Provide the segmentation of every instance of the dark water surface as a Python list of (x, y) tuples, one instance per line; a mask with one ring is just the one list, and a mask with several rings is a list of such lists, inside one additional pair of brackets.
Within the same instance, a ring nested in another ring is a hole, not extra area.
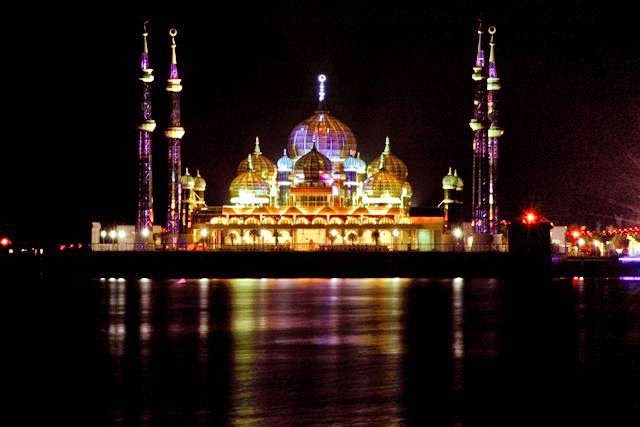
[(93, 415), (107, 425), (447, 425), (544, 424), (621, 421), (637, 415), (640, 402), (640, 281), (612, 279), (570, 279), (545, 282), (481, 279), (283, 279), (120, 280), (107, 278), (87, 283), (95, 292), (87, 293), (93, 312), (88, 325), (94, 330), (96, 363), (89, 366), (91, 382), (99, 392)]

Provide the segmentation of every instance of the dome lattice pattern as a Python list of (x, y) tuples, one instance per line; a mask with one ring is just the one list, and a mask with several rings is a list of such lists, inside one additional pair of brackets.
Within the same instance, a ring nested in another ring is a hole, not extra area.
[(357, 145), (356, 139), (349, 127), (326, 111), (316, 111), (315, 114), (297, 125), (291, 132), (289, 137), (288, 150), (292, 158), (298, 158), (308, 153), (313, 146), (315, 140), (317, 148), (320, 152), (332, 160), (344, 159), (348, 156), (350, 152), (355, 152)]

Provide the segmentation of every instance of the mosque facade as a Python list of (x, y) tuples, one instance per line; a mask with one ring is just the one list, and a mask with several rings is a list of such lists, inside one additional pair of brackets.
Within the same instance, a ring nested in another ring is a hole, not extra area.
[(497, 218), (497, 144), (502, 132), (497, 119), (497, 92), (500, 88), (495, 66), (494, 39), (495, 27), (491, 27), (489, 64), (485, 70), (482, 30), (478, 31), (478, 51), (473, 76), (475, 83), (474, 117), (471, 121), (474, 138), (472, 219), (465, 234), (462, 209), (464, 182), (451, 168), (442, 181), (443, 199), (438, 207), (426, 208), (412, 207), (412, 176), (403, 160), (396, 155), (389, 137), (380, 141), (380, 150), (368, 164), (360, 153), (356, 136), (350, 128), (329, 110), (327, 100), (327, 75), (317, 75), (317, 105), (311, 116), (292, 127), (287, 141), (282, 142), (280, 158), (270, 159), (264, 154), (258, 136), (246, 156), (237, 160), (236, 175), (228, 185), (228, 198), (220, 205), (207, 205), (205, 195), (207, 184), (199, 170), (192, 176), (187, 168), (182, 175), (182, 139), (186, 132), (181, 123), (180, 96), (182, 89), (179, 71), (175, 28), (169, 31), (171, 54), (166, 90), (171, 100), (170, 116), (164, 134), (167, 141), (167, 205), (163, 208), (167, 215), (166, 226), (160, 227), (154, 220), (151, 147), (156, 124), (152, 117), (152, 86), (154, 78), (150, 62), (146, 24), (140, 66), (140, 124), (138, 128), (138, 200), (135, 226), (122, 226), (118, 229), (106, 230), (98, 223), (93, 225), (92, 242), (94, 249), (109, 241), (127, 249), (251, 250), (258, 247), (271, 250), (443, 250), (464, 245), (463, 235), (477, 233), (494, 234)]

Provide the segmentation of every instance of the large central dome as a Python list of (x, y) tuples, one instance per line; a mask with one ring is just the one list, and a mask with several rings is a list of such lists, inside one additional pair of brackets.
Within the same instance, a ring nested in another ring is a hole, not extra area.
[(288, 149), (291, 157), (296, 159), (308, 153), (312, 148), (315, 142), (317, 149), (333, 162), (343, 160), (349, 156), (350, 152), (356, 152), (357, 145), (355, 137), (349, 127), (330, 113), (325, 105), (325, 95), (324, 84), (326, 77), (321, 74), (318, 78), (319, 85), (318, 96), (319, 106), (313, 115), (294, 127), (289, 136)]

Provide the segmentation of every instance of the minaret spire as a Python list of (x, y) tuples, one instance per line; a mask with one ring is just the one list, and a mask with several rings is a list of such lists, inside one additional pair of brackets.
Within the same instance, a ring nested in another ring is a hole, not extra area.
[(169, 173), (168, 182), (167, 230), (170, 233), (175, 235), (180, 232), (180, 210), (182, 194), (182, 190), (180, 182), (181, 160), (181, 140), (185, 132), (181, 124), (181, 109), (180, 94), (182, 90), (181, 81), (178, 74), (175, 37), (177, 33), (176, 29), (172, 28), (169, 32), (171, 39), (171, 47), (172, 55), (169, 76), (166, 89), (170, 94), (171, 102), (171, 111), (169, 121), (169, 125), (165, 133), (168, 140), (168, 169)]
[(387, 135), (386, 137), (385, 144), (385, 148), (383, 152), (386, 154), (389, 154), (391, 152), (390, 149), (390, 139)]
[(489, 158), (488, 133), (489, 123), (487, 109), (487, 89), (486, 84), (487, 74), (485, 64), (485, 56), (482, 44), (483, 27), (480, 19), (477, 32), (478, 36), (477, 52), (472, 74), (475, 88), (474, 92), (474, 112), (469, 124), (474, 133), (473, 144), (473, 182), (472, 205), (472, 223), (475, 233), (490, 233), (489, 210), (490, 193), (489, 188)]
[(152, 118), (151, 84), (154, 80), (153, 69), (149, 67), (148, 31), (147, 29), (148, 21), (144, 21), (143, 34), (143, 46), (140, 63), (141, 69), (141, 88), (140, 123), (138, 127), (138, 191), (136, 221), (136, 239), (142, 242), (152, 237), (152, 231), (154, 219), (153, 212), (152, 167), (152, 133), (157, 125)]
[(326, 108), (326, 96), (325, 85), (326, 79), (327, 81), (326, 75), (322, 74), (320, 74), (317, 79), (318, 81), (318, 110), (322, 111), (327, 109)]
[(488, 67), (487, 90), (487, 117), (490, 124), (487, 132), (488, 136), (488, 176), (489, 194), (488, 199), (489, 207), (488, 218), (489, 224), (489, 229), (491, 233), (497, 233), (499, 222), (497, 180), (498, 174), (499, 140), (504, 131), (499, 125), (498, 96), (498, 92), (501, 88), (500, 79), (498, 76), (495, 58), (495, 45), (494, 36), (496, 32), (495, 25), (488, 28), (490, 36), (490, 50)]

